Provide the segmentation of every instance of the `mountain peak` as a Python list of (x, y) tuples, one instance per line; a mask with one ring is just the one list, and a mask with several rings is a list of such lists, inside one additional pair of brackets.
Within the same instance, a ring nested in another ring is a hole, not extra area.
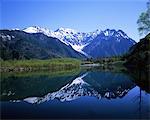
[(119, 29), (118, 31), (114, 29), (107, 29), (103, 31), (103, 32), (105, 36), (109, 36), (122, 37), (126, 39), (130, 39), (127, 35), (126, 33)]
[(37, 26), (31, 26), (22, 30), (25, 32), (30, 33), (46, 33), (50, 32), (50, 30), (46, 28), (44, 28)]
[(40, 27), (36, 26), (31, 26), (22, 30), (25, 32), (30, 33), (35, 33), (40, 32)]
[(103, 30), (99, 29), (97, 29), (94, 31), (89, 33), (98, 33), (98, 34)]
[(128, 37), (126, 33), (119, 29), (117, 32), (122, 36), (127, 36)]
[(77, 31), (73, 29), (60, 27), (61, 28), (59, 28), (54, 32), (59, 32), (72, 33), (77, 33)]
[(116, 30), (114, 29), (107, 29), (103, 31), (104, 35), (107, 36), (111, 36), (116, 33)]
[[(57, 38), (62, 42), (67, 45), (69, 45), (75, 50), (87, 56), (89, 55), (84, 51), (82, 50), (93, 41), (98, 35), (102, 37), (103, 37), (103, 39), (107, 40), (111, 38), (118, 42), (122, 41), (124, 39), (131, 40), (132, 43), (134, 43), (122, 30), (108, 29), (104, 30), (104, 31), (100, 29), (96, 29), (95, 31), (87, 33), (81, 32), (79, 32), (73, 29), (61, 27), (56, 30), (57, 31), (52, 31), (48, 29), (39, 27), (40, 26), (32, 26), (22, 30), (28, 33), (42, 33), (50, 37), (53, 37)], [(97, 44), (96, 42), (95, 44)]]

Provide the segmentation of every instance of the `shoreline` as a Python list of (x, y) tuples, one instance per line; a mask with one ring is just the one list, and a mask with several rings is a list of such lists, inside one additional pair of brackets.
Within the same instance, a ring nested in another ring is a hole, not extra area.
[(55, 58), (57, 59), (41, 60), (14, 60), (4, 61), (0, 61), (1, 62), (0, 71), (1, 72), (20, 72), (27, 71), (25, 72), (31, 71), (48, 70), (50, 71), (59, 70), (57, 71), (62, 70), (67, 70), (77, 68), (81, 67), (80, 66), (81, 61), (77, 59), (69, 58)]

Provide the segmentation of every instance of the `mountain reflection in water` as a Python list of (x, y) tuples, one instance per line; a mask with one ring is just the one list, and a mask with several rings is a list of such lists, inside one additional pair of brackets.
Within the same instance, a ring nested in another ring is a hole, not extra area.
[[(111, 81), (107, 80), (106, 78), (104, 79), (105, 81), (101, 83), (93, 85), (88, 83), (84, 81), (84, 77), (85, 79), (86, 75), (88, 79), (88, 73), (84, 73), (82, 76), (78, 77), (71, 82), (64, 86), (59, 90), (55, 92), (49, 93), (43, 97), (30, 97), (23, 100), (30, 103), (39, 103), (51, 100), (56, 99), (60, 100), (62, 102), (66, 101), (70, 101), (81, 97), (82, 96), (87, 96), (96, 97), (97, 99), (101, 99), (101, 97), (104, 97), (109, 99), (119, 97), (121, 98), (122, 97), (126, 94), (127, 94), (129, 90), (133, 88), (135, 85), (130, 81), (126, 80), (126, 78), (123, 80), (121, 81), (124, 82), (119, 84), (119, 81), (118, 82), (115, 86), (111, 84), (110, 83), (108, 87), (107, 84), (109, 83), (106, 83)], [(118, 78), (122, 77), (123, 79), (123, 76), (118, 75), (114, 77), (116, 80), (121, 80)], [(103, 87), (99, 87), (99, 89), (95, 88), (100, 84)], [(89, 78), (91, 76), (90, 74)], [(100, 89), (104, 88), (103, 89), (103, 90)], [(111, 74), (113, 73), (108, 73)], [(96, 76), (99, 77), (101, 76)]]
[[(2, 79), (1, 104), (2, 102), (2, 118), (149, 118), (150, 108), (149, 110), (150, 105), (149, 103), (150, 95), (145, 91), (140, 89), (134, 82), (134, 77), (130, 76), (127, 72), (118, 72), (93, 70), (95, 71), (90, 70), (86, 71), (84, 70), (79, 73), (71, 75), (61, 76), (55, 76), (51, 77), (46, 75), (42, 76), (43, 75), (37, 76), (24, 76), (18, 77), (14, 76), (10, 76)], [(28, 108), (27, 112), (23, 110)], [(27, 116), (28, 113), (31, 116)]]

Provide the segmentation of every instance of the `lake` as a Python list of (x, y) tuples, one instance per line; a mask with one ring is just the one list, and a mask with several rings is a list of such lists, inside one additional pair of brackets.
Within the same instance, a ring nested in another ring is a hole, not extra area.
[[(146, 83), (146, 86), (143, 82), (145, 79), (148, 81), (149, 78), (142, 74), (141, 75), (129, 72), (123, 71), (118, 71), (95, 69), (83, 69), (81, 70), (77, 70), (65, 73), (52, 74), (48, 72), (36, 73), (8, 74), (2, 74), (1, 85), (1, 117), (6, 119), (17, 118), (55, 118), (59, 119), (61, 118), (65, 119), (70, 118), (75, 118), (80, 119), (85, 118), (111, 119), (109, 118), (118, 119), (141, 119), (150, 119), (150, 97), (149, 84)], [(142, 82), (137, 82), (143, 80)]]

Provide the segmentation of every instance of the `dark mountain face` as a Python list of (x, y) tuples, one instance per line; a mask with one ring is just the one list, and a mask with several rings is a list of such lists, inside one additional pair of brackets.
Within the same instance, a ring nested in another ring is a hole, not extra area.
[[(6, 30), (0, 30), (0, 38), (1, 52), (0, 57), (5, 60), (10, 59), (34, 59), (32, 58), (39, 59), (45, 59), (59, 57), (66, 57), (81, 58), (85, 58), (84, 54), (91, 57), (95, 58), (104, 57), (109, 57), (121, 55), (125, 54), (129, 49), (129, 48), (135, 44), (135, 41), (130, 38), (121, 30), (115, 31), (117, 30), (111, 29), (113, 30), (107, 29), (105, 31), (97, 32), (95, 37), (91, 37), (86, 36), (84, 42), (80, 46), (78, 38), (75, 39), (77, 40), (67, 41), (71, 44), (65, 44), (58, 39), (39, 32), (33, 33), (28, 33), (23, 31), (15, 30), (10, 30), (12, 31)], [(88, 44), (81, 50), (82, 52), (79, 51), (75, 49), (75, 48), (77, 44), (80, 49), (83, 44)], [(90, 35), (94, 36), (94, 33)], [(78, 42), (76, 43), (74, 45), (74, 42)], [(90, 38), (90, 43), (89, 41)]]
[[(95, 31), (87, 33), (81, 32), (79, 32), (75, 30), (67, 28), (60, 28), (55, 31), (52, 31), (48, 29), (34, 26), (26, 28), (22, 31), (24, 31), (28, 33), (42, 33), (50, 37), (54, 37), (59, 39), (59, 40), (67, 45), (70, 45), (76, 51), (87, 56), (87, 57), (91, 57), (95, 58), (100, 57), (111, 57), (115, 55), (121, 55), (127, 52), (128, 48), (135, 44), (135, 41), (128, 37), (126, 33), (121, 30), (109, 29), (107, 29), (103, 31), (98, 29)], [(127, 42), (122, 42), (122, 41), (126, 41)]]
[(73, 50), (71, 46), (68, 46), (61, 42), (56, 38), (49, 37), (41, 33), (29, 34), (22, 31), (14, 30), (8, 31), (10, 30), (0, 30), (0, 58), (5, 60), (12, 59), (45, 59), (59, 57), (65, 57), (80, 58), (80, 59), (85, 57), (76, 51), (74, 50)]
[(125, 56), (126, 60), (126, 63), (124, 65), (127, 67), (130, 74), (134, 79), (134, 82), (142, 89), (149, 93), (150, 93), (150, 32), (146, 37), (142, 39), (136, 44), (130, 48), (129, 53)]
[(150, 32), (146, 37), (140, 40), (140, 42), (139, 42), (130, 48), (128, 55), (126, 57), (127, 61), (125, 65), (129, 67), (142, 68), (149, 68), (150, 62)]
[(126, 53), (129, 49), (129, 48), (135, 44), (135, 41), (128, 37), (127, 36), (123, 31), (119, 30), (120, 31), (111, 30), (107, 30), (101, 33), (94, 39), (93, 40), (90, 44), (85, 47), (84, 47), (83, 51), (90, 55), (91, 56), (95, 58), (104, 57), (108, 57), (122, 55)]

